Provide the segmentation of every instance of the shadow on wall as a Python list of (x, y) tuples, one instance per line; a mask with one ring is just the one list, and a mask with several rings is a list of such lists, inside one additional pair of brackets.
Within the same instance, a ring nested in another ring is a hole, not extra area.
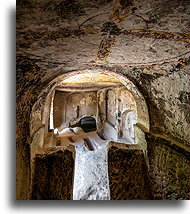
[[(49, 151), (55, 152), (60, 149), (64, 151), (67, 150), (67, 146), (75, 143), (79, 136), (73, 136), (74, 126), (78, 124), (82, 127), (85, 132), (96, 130), (97, 127), (97, 133), (102, 133), (105, 139), (117, 141), (121, 138), (125, 140), (122, 142), (130, 144), (134, 142), (135, 135), (134, 124), (140, 119), (136, 117), (142, 114), (137, 111), (143, 108), (138, 107), (138, 96), (140, 96), (141, 102), (143, 99), (138, 91), (135, 92), (137, 97), (133, 97), (132, 86), (129, 91), (125, 86), (116, 86), (92, 91), (78, 92), (60, 91), (55, 88), (49, 93), (44, 101), (39, 100), (34, 106), (31, 114), (30, 133), (32, 138), (31, 149), (31, 160), (33, 183), (32, 181), (33, 188), (41, 179), (37, 175), (35, 157), (40, 156), (43, 152), (45, 156), (41, 156), (42, 161), (45, 157), (50, 155)], [(96, 149), (93, 148), (88, 136), (84, 136), (83, 145), (91, 152), (96, 152)], [(41, 192), (39, 188), (40, 193), (35, 193), (36, 195), (32, 198), (44, 198), (44, 195), (40, 197)], [(53, 124), (54, 130), (50, 130), (50, 120)], [(55, 136), (54, 132), (56, 129), (60, 136)], [(146, 103), (143, 107), (146, 113)], [(144, 124), (149, 124), (149, 121), (144, 121)], [(143, 117), (148, 119), (148, 114)], [(94, 115), (90, 117), (86, 117), (89, 115)], [(67, 136), (69, 130), (70, 136)], [(67, 134), (63, 132), (67, 130)], [(70, 175), (70, 179), (74, 176)], [(52, 109), (52, 104), (53, 106), (53, 112)], [(44, 168), (44, 172), (46, 167)], [(44, 183), (50, 182), (48, 181)]]

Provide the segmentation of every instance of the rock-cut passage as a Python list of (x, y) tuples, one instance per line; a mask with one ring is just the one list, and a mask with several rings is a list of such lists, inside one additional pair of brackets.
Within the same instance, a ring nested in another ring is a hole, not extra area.
[(73, 200), (110, 200), (109, 185), (108, 174), (107, 151), (107, 141), (103, 140), (98, 136), (96, 132), (89, 132), (86, 137), (85, 134), (80, 136), (75, 143), (76, 152), (75, 165), (74, 179)]

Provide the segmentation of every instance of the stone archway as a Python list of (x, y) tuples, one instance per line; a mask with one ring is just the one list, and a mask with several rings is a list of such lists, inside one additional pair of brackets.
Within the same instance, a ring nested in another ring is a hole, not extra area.
[(136, 102), (137, 106), (137, 126), (138, 126), (145, 132), (149, 132), (150, 129), (149, 116), (147, 105), (145, 100), (143, 96), (133, 82), (128, 79), (128, 78), (121, 74), (117, 73), (113, 71), (98, 69), (94, 70), (90, 70), (84, 69), (85, 70), (76, 71), (72, 71), (65, 74), (61, 75), (52, 81), (52, 82), (56, 82), (55, 81), (60, 83), (64, 80), (78, 76), (82, 75), (86, 75), (93, 74), (99, 76), (97, 75), (102, 75), (106, 77), (114, 78), (116, 79), (123, 84), (126, 88), (133, 96)]
[[(66, 80), (71, 80), (76, 77), (80, 77), (80, 75), (87, 76), (88, 78), (92, 75), (95, 80), (95, 77), (107, 78), (110, 80), (113, 78), (123, 84), (126, 89), (131, 93), (135, 100), (137, 108), (137, 124), (141, 128), (143, 132), (149, 130), (149, 119), (148, 112), (145, 100), (134, 84), (125, 77), (119, 74), (112, 71), (102, 70), (85, 70), (81, 71), (73, 71), (62, 75), (53, 80), (50, 84), (56, 83), (47, 96), (47, 97), (41, 106), (37, 105), (32, 109), (37, 110), (32, 112), (31, 117), (31, 122), (33, 133), (33, 140), (30, 148), (35, 148), (32, 152), (32, 157), (35, 158), (35, 153), (38, 153), (39, 149), (55, 147), (63, 144), (54, 144), (47, 140), (46, 136), (48, 135), (48, 124), (42, 122), (47, 122), (50, 112), (48, 109), (50, 105), (50, 100), (52, 100), (52, 94), (56, 87), (61, 87), (63, 82)], [(81, 180), (74, 184), (76, 192), (77, 192), (74, 197), (77, 200), (82, 199), (89, 200), (93, 198), (95, 200), (99, 199), (104, 200), (109, 199), (109, 183), (107, 165), (107, 145), (109, 142), (109, 140), (101, 140), (96, 133), (89, 138), (94, 148), (99, 148), (92, 151), (88, 151), (88, 148), (85, 148), (84, 140), (83, 137), (79, 139), (77, 146), (71, 151), (75, 151), (75, 161), (78, 161), (75, 164), (75, 178), (77, 177), (85, 181), (85, 176), (89, 176), (90, 180), (94, 182), (89, 181), (89, 185), (79, 186), (77, 185), (81, 183)], [(77, 95), (81, 96), (81, 100), (86, 96), (77, 89), (75, 95), (70, 92), (68, 96), (72, 97)], [(39, 120), (37, 124), (34, 119), (35, 111), (42, 115), (41, 124)], [(75, 112), (74, 113), (76, 117), (80, 117), (80, 109), (74, 108)], [(132, 130), (130, 132), (131, 127), (124, 126), (127, 131), (133, 136), (134, 134)], [(101, 174), (100, 179), (98, 179), (98, 173), (101, 173), (102, 170), (106, 173)], [(86, 187), (88, 190), (89, 194), (85, 195), (85, 191), (83, 191)], [(100, 160), (102, 161), (94, 163), (94, 159)], [(52, 136), (52, 141), (54, 141), (54, 137), (51, 133), (50, 139)], [(93, 166), (97, 173), (93, 173)], [(67, 149), (67, 147), (59, 147), (63, 149)], [(126, 115), (127, 121), (130, 117)], [(38, 143), (38, 139), (40, 139), (40, 146)], [(85, 136), (85, 140), (89, 137)], [(69, 143), (73, 145), (73, 141)], [(84, 173), (80, 173), (82, 169)], [(99, 168), (103, 169), (98, 171)], [(98, 189), (104, 189), (101, 191)], [(71, 112), (73, 111), (71, 108)]]

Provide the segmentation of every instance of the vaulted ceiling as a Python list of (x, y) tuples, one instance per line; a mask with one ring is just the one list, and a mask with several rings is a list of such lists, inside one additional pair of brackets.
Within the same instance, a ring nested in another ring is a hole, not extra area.
[(190, 97), (188, 82), (189, 82), (190, 52), (190, 38), (189, 13), (188, 15), (189, 4), (188, 0), (180, 1), (176, 0), (92, 0), (17, 0), (17, 110), (17, 121), (19, 130), (18, 137), (23, 135), (22, 131), (22, 127), (26, 127), (29, 120), (31, 108), (34, 103), (39, 97), (41, 91), (50, 86), (50, 82), (58, 76), (70, 71), (78, 71), (86, 69), (91, 70), (108, 70), (119, 73), (125, 76), (136, 85), (145, 98), (149, 108), (151, 120), (151, 127), (156, 130), (165, 131), (178, 137), (187, 139), (187, 135), (183, 129), (184, 123), (179, 122), (187, 120)]
[[(145, 135), (151, 137), (148, 143), (154, 147), (158, 142), (166, 143), (177, 151), (185, 151), (189, 158), (190, 144), (190, 134), (189, 129), (190, 115), (190, 43), (189, 0), (61, 0), (17, 0), (16, 22), (17, 38), (16, 78), (17, 82), (16, 87), (17, 111), (16, 117), (17, 125), (17, 154), (17, 199), (28, 199), (30, 191), (30, 148), (31, 138), (29, 132), (31, 112), (34, 105), (41, 118), (41, 110), (48, 95), (62, 81), (63, 86), (89, 85), (89, 81), (103, 85), (108, 83), (113, 85), (118, 84), (113, 74), (116, 74), (130, 82), (127, 88), (133, 87), (140, 95), (136, 101), (139, 105), (146, 103), (150, 120), (150, 130), (146, 131)], [(189, 164), (184, 162), (175, 163), (179, 158), (175, 154), (173, 159), (168, 159), (174, 150), (169, 153), (167, 149), (165, 157), (162, 146), (158, 153), (150, 153), (156, 156), (152, 162), (159, 161), (158, 173), (154, 174), (160, 174), (160, 167), (166, 169), (165, 159), (171, 164), (178, 165), (179, 171), (179, 185), (187, 174), (187, 170), (180, 174), (181, 167), (180, 163), (188, 168)], [(70, 77), (68, 71), (80, 75)], [(100, 74), (99, 76), (89, 76), (91, 72)], [(176, 174), (174, 173), (175, 180), (171, 180), (172, 185), (176, 183)], [(188, 185), (184, 182), (184, 187), (188, 190)], [(80, 76), (87, 71), (86, 76)], [(155, 138), (155, 144), (153, 144), (152, 138)], [(168, 185), (168, 181), (161, 186)], [(105, 74), (111, 73), (105, 78)], [(64, 74), (67, 79), (62, 78)], [(177, 185), (180, 190), (181, 186)]]
[(40, 59), (49, 62), (71, 66), (79, 64), (96, 64), (108, 63), (115, 66), (133, 65), (156, 64), (178, 60), (189, 53), (190, 31), (188, 24), (189, 17), (188, 12), (188, 0), (178, 1), (180, 0), (164, 0), (160, 1), (154, 0), (148, 0), (144, 1), (138, 0), (94, 0), (90, 1), (84, 0), (19, 0), (17, 3), (17, 48), (18, 54), (24, 54), (36, 59)]

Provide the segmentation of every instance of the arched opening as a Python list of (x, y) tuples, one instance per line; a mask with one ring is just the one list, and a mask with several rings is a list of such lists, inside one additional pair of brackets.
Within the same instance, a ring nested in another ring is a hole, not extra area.
[[(149, 119), (147, 107), (144, 98), (132, 82), (125, 77), (114, 72), (102, 70), (83, 70), (85, 71), (72, 72), (62, 75), (53, 81), (57, 83), (48, 94), (44, 102), (40, 107), (38, 102), (34, 105), (31, 117), (31, 136), (33, 139), (31, 146), (31, 161), (35, 160), (35, 155), (41, 151), (56, 149), (63, 149), (72, 146), (75, 154), (75, 165), (73, 179), (73, 200), (110, 200), (107, 151), (108, 145), (111, 142), (129, 144), (138, 144), (141, 148), (141, 141), (137, 140), (144, 137), (142, 133), (149, 131)], [(146, 146), (141, 149), (146, 153)]]

